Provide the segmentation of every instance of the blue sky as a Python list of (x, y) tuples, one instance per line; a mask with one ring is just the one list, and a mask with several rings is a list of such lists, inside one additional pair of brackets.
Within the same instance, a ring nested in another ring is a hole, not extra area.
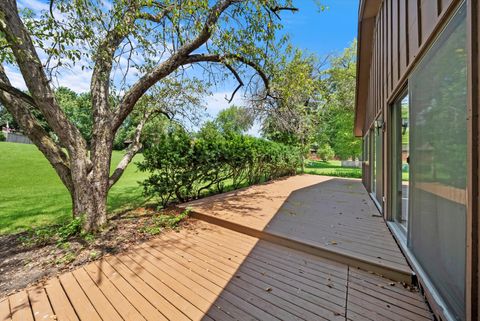
[[(289, 33), (291, 43), (296, 47), (301, 49), (307, 52), (316, 54), (321, 58), (331, 54), (339, 54), (357, 37), (358, 13), (358, 0), (321, 0), (321, 3), (328, 8), (320, 12), (317, 6), (315, 0), (301, 0), (294, 3), (300, 10), (293, 14), (286, 12), (282, 13), (282, 20), (284, 24), (283, 32)], [(207, 99), (207, 111), (209, 115), (214, 116), (221, 110), (229, 106), (224, 96), (230, 97), (230, 93), (236, 83), (232, 82)], [(249, 132), (249, 134), (259, 136), (259, 125), (257, 123)], [(233, 104), (242, 104), (241, 100), (236, 97)]]
[(358, 0), (323, 0), (320, 2), (328, 7), (325, 11), (319, 12), (314, 0), (301, 0), (296, 3), (300, 11), (292, 15), (284, 13), (285, 31), (291, 35), (291, 40), (294, 45), (300, 48), (317, 54), (321, 57), (331, 53), (340, 53), (356, 36), (357, 32), (358, 10)]

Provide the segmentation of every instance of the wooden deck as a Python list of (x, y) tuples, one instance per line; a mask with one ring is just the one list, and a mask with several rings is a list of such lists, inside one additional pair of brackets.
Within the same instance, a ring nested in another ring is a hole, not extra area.
[[(107, 256), (101, 260), (51, 279), (44, 284), (16, 293), (0, 300), (0, 320), (38, 321), (43, 320), (276, 320), (399, 320), (432, 320), (431, 313), (421, 294), (405, 287), (401, 282), (412, 273), (389, 231), (359, 181), (307, 175), (302, 175), (204, 199), (184, 205), (193, 208), (194, 216), (202, 220), (191, 219), (188, 227), (178, 232), (170, 231), (123, 254)], [(374, 271), (391, 278), (385, 278), (367, 271)]]
[(305, 251), (369, 271), (373, 271), (399, 281), (410, 283), (413, 273), (380, 214), (359, 180), (310, 175), (300, 175), (202, 199), (182, 205), (184, 207), (191, 207), (194, 217), (251, 235)]
[(172, 231), (120, 255), (110, 256), (76, 270), (51, 279), (46, 284), (25, 290), (0, 300), (0, 320), (42, 321), (47, 320), (212, 320), (382, 320), (431, 320), (431, 315), (421, 295), (406, 289), (399, 283), (327, 259), (312, 255), (204, 222), (192, 220), (190, 227), (179, 232)]

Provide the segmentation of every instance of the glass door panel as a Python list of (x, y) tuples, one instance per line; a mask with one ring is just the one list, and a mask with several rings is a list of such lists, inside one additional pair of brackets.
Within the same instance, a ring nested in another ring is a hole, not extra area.
[(466, 10), (464, 4), (458, 11), (426, 54), (413, 72), (409, 80), (410, 112), (410, 196), (410, 224), (408, 245), (424, 270), (458, 320), (465, 320), (466, 212), (467, 151), (467, 79)]
[(372, 152), (371, 159), (371, 195), (374, 199), (379, 207), (382, 208), (382, 199), (383, 195), (382, 186), (382, 145), (383, 147), (382, 138), (382, 128), (377, 128), (377, 123), (382, 121), (377, 120), (371, 132), (371, 140), (372, 144), (371, 148)]
[(377, 176), (376, 173), (376, 140), (375, 129), (371, 129), (370, 138), (371, 136), (370, 144), (371, 142), (371, 149), (370, 147), (371, 153), (371, 165), (370, 169), (371, 175), (371, 193), (373, 196), (376, 195)]
[(391, 146), (392, 150), (391, 158), (392, 164), (391, 168), (392, 186), (392, 220), (400, 225), (405, 234), (408, 228), (409, 204), (409, 136), (410, 132), (409, 117), (409, 96), (406, 94), (394, 104), (392, 112)]

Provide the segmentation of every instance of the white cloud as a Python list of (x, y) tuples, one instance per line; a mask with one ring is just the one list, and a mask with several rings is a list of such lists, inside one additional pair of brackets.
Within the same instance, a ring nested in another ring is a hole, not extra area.
[(66, 69), (61, 72), (55, 81), (55, 86), (59, 87), (60, 86), (67, 87), (78, 93), (86, 92), (90, 90), (91, 70), (82, 70), (80, 66), (76, 65), (71, 69)]
[(216, 116), (220, 111), (229, 107), (233, 105), (241, 106), (245, 106), (245, 100), (241, 97), (241, 93), (237, 93), (232, 102), (230, 104), (227, 99), (230, 99), (232, 92), (216, 92), (206, 98), (207, 113), (212, 117), (216, 117)]
[(11, 85), (18, 89), (22, 90), (26, 90), (27, 87), (19, 70), (13, 68), (7, 65), (5, 67), (5, 71), (11, 83)]

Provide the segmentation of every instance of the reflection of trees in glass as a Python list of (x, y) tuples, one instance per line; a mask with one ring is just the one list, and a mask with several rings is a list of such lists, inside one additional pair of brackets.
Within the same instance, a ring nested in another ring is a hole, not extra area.
[[(467, 135), (466, 122), (467, 114), (466, 101), (467, 94), (466, 45), (466, 26), (459, 18), (457, 25), (445, 31), (428, 53), (411, 78), (410, 85), (412, 104), (412, 148), (415, 159), (415, 173), (418, 180), (427, 181), (437, 181), (444, 184), (460, 188), (466, 188), (466, 153)], [(464, 12), (459, 14), (465, 16)]]

